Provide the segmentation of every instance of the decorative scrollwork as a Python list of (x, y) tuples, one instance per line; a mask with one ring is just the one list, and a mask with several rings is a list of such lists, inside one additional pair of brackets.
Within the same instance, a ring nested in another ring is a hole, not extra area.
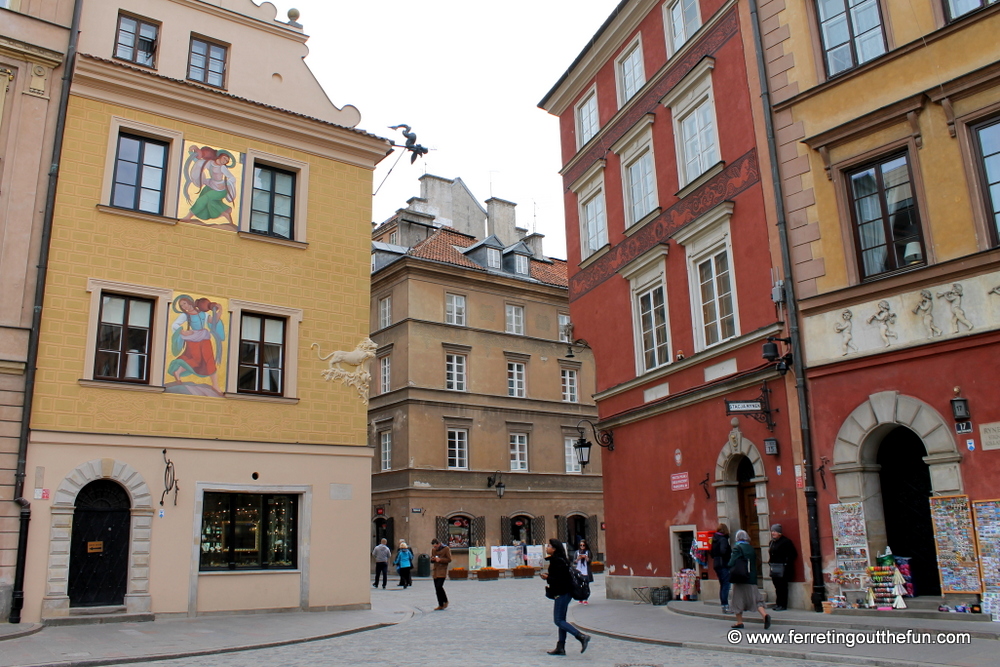
[(166, 457), (167, 450), (165, 448), (162, 452), (165, 464), (164, 479), (164, 485), (165, 489), (161, 495), (160, 506), (164, 506), (164, 499), (167, 494), (172, 491), (174, 492), (174, 505), (177, 506), (177, 498), (179, 490), (179, 486), (175, 476), (175, 470), (173, 462)]

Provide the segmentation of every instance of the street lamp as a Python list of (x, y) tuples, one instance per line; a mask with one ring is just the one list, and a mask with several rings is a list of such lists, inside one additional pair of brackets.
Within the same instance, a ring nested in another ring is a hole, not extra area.
[(502, 475), (501, 471), (496, 471), (495, 473), (487, 478), (487, 488), (495, 488), (497, 494), (499, 498), (502, 498), (505, 492), (506, 487), (502, 480)]
[(610, 451), (614, 451), (613, 431), (598, 431), (595, 425), (589, 420), (583, 419), (578, 422), (577, 428), (579, 437), (574, 445), (577, 458), (582, 470), (590, 463), (590, 454), (592, 443), (585, 438), (585, 430), (582, 424), (588, 424), (592, 431), (595, 440), (600, 447), (606, 448)]

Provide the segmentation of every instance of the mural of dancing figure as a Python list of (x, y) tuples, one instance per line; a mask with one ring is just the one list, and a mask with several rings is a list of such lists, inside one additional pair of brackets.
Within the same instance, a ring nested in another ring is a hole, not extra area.
[[(218, 376), (218, 370), (222, 360), (226, 336), (223, 318), (223, 306), (207, 298), (195, 299), (185, 293), (175, 298), (172, 306), (175, 313), (180, 313), (171, 325), (170, 342), (170, 352), (173, 358), (169, 363), (166, 373), (176, 380), (166, 384), (166, 391), (173, 393), (184, 393), (222, 397), (223, 393)], [(207, 379), (209, 384), (196, 381)]]
[[(182, 193), (190, 208), (188, 214), (181, 219), (185, 221), (192, 221), (196, 218), (200, 221), (206, 222), (222, 218), (234, 228), (237, 226), (233, 218), (233, 209), (237, 200), (237, 179), (231, 170), (238, 161), (230, 151), (204, 146), (190, 145), (188, 149), (188, 156), (183, 169), (184, 183)], [(189, 191), (192, 185), (197, 189), (197, 196), (193, 203)]]

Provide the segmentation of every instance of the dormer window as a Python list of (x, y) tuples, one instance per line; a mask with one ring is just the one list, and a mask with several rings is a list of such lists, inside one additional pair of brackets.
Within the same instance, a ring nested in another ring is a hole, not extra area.
[(529, 275), (529, 261), (527, 256), (521, 255), (514, 255), (515, 263), (515, 273), (522, 275)]
[(495, 269), (501, 269), (501, 253), (499, 249), (493, 248), (487, 248), (486, 256), (487, 258), (487, 267)]

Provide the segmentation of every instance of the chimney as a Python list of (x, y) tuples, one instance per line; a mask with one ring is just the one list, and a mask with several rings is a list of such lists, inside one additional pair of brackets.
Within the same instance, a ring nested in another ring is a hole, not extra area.
[(534, 259), (542, 260), (546, 259), (543, 252), (543, 244), (544, 234), (532, 233), (522, 238), (522, 240), (529, 248), (532, 251)]
[(514, 245), (519, 239), (515, 230), (515, 203), (493, 197), (487, 200), (487, 236), (494, 235), (506, 246)]

